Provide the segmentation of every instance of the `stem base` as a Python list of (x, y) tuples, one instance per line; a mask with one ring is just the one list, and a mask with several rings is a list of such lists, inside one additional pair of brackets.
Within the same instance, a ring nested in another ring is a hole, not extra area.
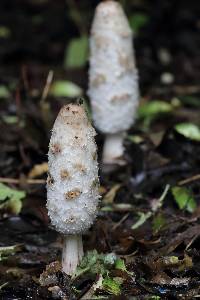
[(62, 269), (66, 274), (71, 275), (75, 272), (76, 268), (80, 262), (83, 256), (83, 251), (82, 236), (80, 235), (69, 235), (64, 237), (64, 242), (62, 256)]
[(125, 135), (126, 134), (123, 132), (119, 133), (106, 135), (103, 150), (103, 160), (102, 158), (103, 164), (123, 165), (127, 164), (126, 163), (124, 159), (123, 161), (124, 148), (123, 143)]

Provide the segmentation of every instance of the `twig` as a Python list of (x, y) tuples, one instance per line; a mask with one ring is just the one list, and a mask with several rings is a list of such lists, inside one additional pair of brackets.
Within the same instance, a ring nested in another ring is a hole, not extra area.
[(3, 183), (18, 184), (19, 184), (23, 183), (32, 185), (33, 183), (33, 185), (36, 184), (45, 184), (46, 182), (46, 180), (42, 179), (23, 179), (25, 178), (21, 179), (7, 178), (0, 177), (0, 182)]
[(178, 184), (178, 185), (182, 186), (180, 185), (184, 185), (195, 181), (200, 180), (200, 174), (197, 174), (193, 176), (183, 180), (179, 181)]
[(174, 173), (174, 172), (187, 171), (191, 170), (191, 169), (184, 161), (181, 165), (171, 164), (163, 166), (147, 171), (147, 176), (151, 177), (159, 177), (163, 175)]
[(45, 102), (46, 99), (48, 95), (49, 91), (53, 78), (54, 73), (53, 70), (50, 70), (47, 77), (45, 87), (44, 87), (41, 99), (40, 104), (44, 102)]
[(165, 188), (162, 194), (159, 199), (160, 203), (161, 201), (162, 203), (165, 198), (169, 190), (170, 186), (168, 183), (165, 187)]
[(162, 95), (169, 91), (174, 93), (178, 95), (179, 96), (191, 95), (192, 94), (199, 93), (200, 91), (200, 87), (198, 85), (188, 86), (182, 86), (174, 85), (176, 86), (168, 87), (157, 87), (153, 86), (151, 89), (151, 92), (158, 94), (162, 94)]
[(119, 222), (118, 222), (114, 225), (112, 229), (115, 230), (128, 218), (130, 214), (128, 213), (122, 217)]
[(27, 76), (27, 69), (26, 65), (23, 65), (21, 69), (22, 77), (25, 89), (27, 94), (28, 94), (29, 90), (29, 84)]
[(95, 292), (97, 289), (102, 287), (103, 282), (103, 278), (101, 274), (100, 274), (97, 279), (87, 292), (83, 295), (84, 296), (79, 299), (83, 300), (92, 299), (95, 293)]
[(176, 93), (180, 95), (191, 94), (198, 93), (200, 90), (200, 89), (199, 85), (184, 86), (180, 86), (176, 85), (173, 88), (173, 89)]
[(10, 283), (8, 282), (6, 282), (1, 285), (0, 286), (0, 291)]
[(162, 194), (158, 200), (156, 205), (151, 209), (155, 212), (154, 213), (158, 211), (158, 209), (162, 207), (163, 203), (164, 200), (170, 188), (170, 186), (168, 183), (165, 187), (165, 188)]

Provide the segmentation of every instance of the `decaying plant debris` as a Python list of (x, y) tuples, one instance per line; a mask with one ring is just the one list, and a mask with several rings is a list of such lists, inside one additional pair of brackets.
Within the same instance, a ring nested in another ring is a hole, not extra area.
[[(200, 279), (200, 174), (200, 142), (199, 117), (200, 113), (199, 88), (199, 51), (197, 46), (199, 42), (197, 9), (196, 4), (188, 3), (174, 4), (170, 1), (160, 1), (155, 5), (144, 2), (128, 3), (126, 10), (128, 15), (132, 10), (143, 13), (143, 25), (134, 23), (134, 28), (137, 33), (135, 42), (142, 97), (136, 124), (129, 132), (125, 142), (127, 165), (120, 167), (111, 174), (100, 174), (102, 202), (95, 224), (84, 237), (85, 256), (72, 278), (62, 272), (60, 263), (61, 259), (62, 241), (60, 237), (50, 226), (45, 206), (46, 202), (45, 180), (47, 169), (47, 157), (50, 129), (61, 106), (70, 102), (87, 89), (87, 67), (80, 64), (84, 61), (76, 60), (77, 69), (66, 68), (67, 64), (72, 66), (74, 61), (68, 55), (64, 68), (61, 61), (68, 47), (72, 38), (80, 36), (79, 41), (83, 49), (96, 1), (84, 1), (80, 4), (76, 1), (24, 1), (10, 3), (6, 0), (0, 2), (0, 11), (3, 29), (0, 25), (1, 52), (0, 85), (0, 130), (1, 153), (0, 160), (0, 289), (0, 299), (71, 299), (126, 299), (194, 299), (200, 295), (199, 283)], [(86, 18), (83, 24), (75, 18), (70, 19), (65, 8), (74, 9), (73, 3), (77, 3), (78, 7)], [(98, 133), (97, 140), (100, 156), (102, 152), (102, 136)], [(71, 25), (72, 33), (66, 30), (65, 23)]]

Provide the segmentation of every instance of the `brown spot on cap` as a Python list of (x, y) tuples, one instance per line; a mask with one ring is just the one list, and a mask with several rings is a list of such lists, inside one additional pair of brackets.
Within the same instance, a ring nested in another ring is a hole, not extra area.
[(135, 67), (133, 62), (132, 57), (130, 57), (125, 55), (119, 54), (119, 63), (124, 69), (128, 71), (129, 70), (135, 69), (133, 68)]
[(60, 111), (56, 120), (57, 120), (57, 122), (67, 125), (73, 128), (76, 128), (76, 126), (78, 130), (80, 130), (80, 126), (84, 126), (83, 127), (87, 126), (87, 123), (88, 119), (84, 109), (83, 105), (71, 104), (68, 105), (63, 107)]
[(69, 223), (74, 223), (75, 221), (75, 217), (74, 216), (69, 216), (71, 217), (67, 219), (66, 218), (65, 223), (71, 224)]
[(47, 181), (47, 185), (53, 185), (54, 184), (54, 180), (50, 173), (48, 173)]
[(61, 147), (59, 143), (54, 143), (56, 144), (52, 144), (50, 147), (51, 152), (55, 155), (61, 152)]
[(66, 169), (63, 169), (62, 171), (61, 169), (60, 176), (62, 180), (69, 179), (71, 177), (69, 173)]
[(106, 82), (106, 78), (105, 75), (101, 74), (98, 75), (92, 80), (91, 85), (94, 85), (92, 86), (97, 87), (102, 84)]
[(121, 95), (117, 95), (111, 98), (111, 102), (115, 103), (128, 100), (130, 98), (130, 94), (126, 94), (128, 93)]
[(102, 49), (102, 48), (106, 49), (110, 42), (110, 40), (108, 38), (104, 37), (94, 34), (94, 39), (96, 46), (97, 50), (96, 48), (97, 51)]
[(72, 112), (73, 114), (77, 114), (79, 112), (74, 110)]
[(132, 35), (132, 31), (131, 30), (127, 30), (122, 32), (121, 33), (121, 37), (123, 38), (127, 38), (131, 36)]
[(92, 158), (94, 161), (97, 160), (97, 152), (96, 151), (92, 154)]
[(80, 164), (74, 164), (75, 171), (76, 170), (80, 172), (83, 173), (87, 172), (86, 171), (86, 169), (84, 165)]
[(76, 189), (71, 191), (70, 191), (66, 193), (65, 194), (65, 199), (68, 200), (73, 200), (80, 196), (81, 192), (80, 190)]

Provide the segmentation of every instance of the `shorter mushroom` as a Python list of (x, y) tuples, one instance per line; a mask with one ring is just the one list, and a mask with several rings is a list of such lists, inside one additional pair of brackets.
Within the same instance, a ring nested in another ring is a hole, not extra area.
[(88, 92), (91, 102), (93, 119), (95, 125), (101, 132), (105, 134), (105, 142), (103, 152), (103, 163), (108, 164), (120, 164), (124, 163), (123, 158), (124, 148), (123, 144), (126, 133), (133, 123), (136, 113), (139, 96), (138, 81), (138, 72), (135, 64), (134, 51), (132, 41), (132, 32), (127, 19), (121, 6), (118, 2), (110, 0), (102, 2), (97, 6), (92, 26), (90, 41), (90, 57), (89, 80), (89, 88)]
[(98, 186), (99, 188), (98, 167), (96, 156), (97, 150), (94, 138), (96, 132), (89, 122), (83, 107), (80, 105), (71, 104), (63, 107), (59, 113), (53, 127), (49, 147), (48, 157), (49, 175), (47, 181), (47, 203), (48, 213), (52, 223), (56, 230), (64, 235), (64, 244), (62, 254), (62, 268), (65, 273), (72, 275), (81, 259), (83, 255), (82, 235), (93, 223), (96, 216), (99, 197)]

